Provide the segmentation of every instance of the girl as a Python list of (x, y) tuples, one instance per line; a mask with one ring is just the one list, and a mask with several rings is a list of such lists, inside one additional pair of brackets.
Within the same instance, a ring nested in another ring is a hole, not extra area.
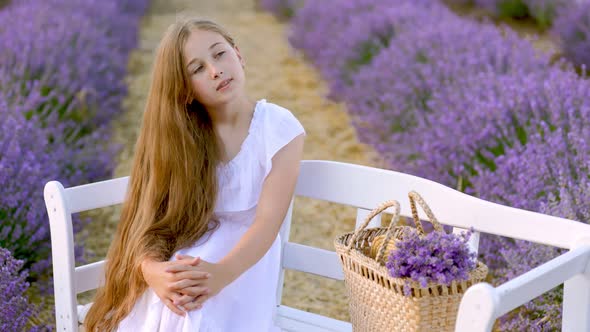
[(190, 19), (175, 23), (167, 31), (158, 47), (142, 127), (137, 143), (127, 196), (119, 225), (107, 257), (105, 286), (98, 291), (94, 303), (84, 321), (88, 331), (268, 331), (276, 329), (272, 321), (279, 270), (280, 241), (278, 233), (292, 196), (299, 170), (305, 132), (298, 120), (286, 109), (263, 100), (251, 101), (245, 93), (244, 60), (233, 39), (214, 22)]

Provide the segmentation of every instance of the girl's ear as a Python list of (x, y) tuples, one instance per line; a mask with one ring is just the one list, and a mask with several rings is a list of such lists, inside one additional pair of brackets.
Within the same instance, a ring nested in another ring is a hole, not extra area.
[(245, 67), (245, 61), (240, 52), (239, 48), (236, 46), (234, 46), (234, 49), (243, 68)]

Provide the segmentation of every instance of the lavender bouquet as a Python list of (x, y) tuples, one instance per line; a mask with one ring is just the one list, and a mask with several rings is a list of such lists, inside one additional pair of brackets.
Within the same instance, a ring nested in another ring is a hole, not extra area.
[(436, 231), (423, 236), (415, 229), (409, 229), (403, 238), (396, 241), (396, 249), (391, 251), (386, 266), (391, 276), (397, 278), (409, 278), (404, 288), (405, 295), (411, 295), (411, 281), (418, 282), (424, 289), (430, 283), (442, 284), (448, 286), (454, 281), (468, 281), (470, 272), (476, 267), (476, 254), (470, 251), (467, 243), (472, 231), (459, 235)]

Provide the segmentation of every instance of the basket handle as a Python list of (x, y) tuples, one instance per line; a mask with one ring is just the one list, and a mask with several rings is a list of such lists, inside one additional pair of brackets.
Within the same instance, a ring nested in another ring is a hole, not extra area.
[(390, 223), (387, 230), (386, 231), (386, 236), (383, 242), (375, 259), (377, 262), (381, 262), (382, 257), (384, 256), (386, 251), (387, 245), (393, 236), (395, 232), (394, 231), (399, 222), (400, 218), (400, 206), (398, 202), (396, 202), (394, 214), (393, 215)]
[[(395, 210), (389, 228), (393, 228), (392, 224), (397, 223), (397, 220), (399, 220), (400, 206), (398, 202), (394, 200), (390, 200), (381, 204), (370, 212), (366, 217), (362, 225), (356, 229), (354, 233), (347, 246), (346, 250), (347, 254), (351, 250), (353, 245), (358, 237), (361, 231), (363, 231), (374, 217), (382, 212), (388, 208), (394, 206)], [(390, 232), (388, 228), (388, 237)]]
[(416, 227), (420, 233), (420, 234), (425, 235), (425, 232), (420, 221), (416, 205), (416, 201), (420, 205), (426, 214), (430, 222), (433, 226), (435, 230), (440, 232), (444, 231), (443, 228), (434, 215), (428, 205), (420, 195), (416, 191), (412, 191), (408, 194), (410, 202), (412, 214)]

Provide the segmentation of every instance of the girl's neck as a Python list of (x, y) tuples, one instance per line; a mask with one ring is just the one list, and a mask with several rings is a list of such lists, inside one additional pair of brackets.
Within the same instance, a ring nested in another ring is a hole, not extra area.
[(207, 110), (211, 117), (214, 127), (221, 127), (234, 126), (244, 119), (249, 119), (256, 103), (256, 102), (245, 96), (240, 98), (236, 98), (225, 104), (213, 108), (208, 106)]
[(214, 127), (220, 126), (225, 127), (234, 125), (238, 122), (245, 116), (249, 116), (256, 102), (251, 100), (246, 96), (236, 98), (224, 104), (215, 106), (208, 106), (207, 111), (211, 117)]

